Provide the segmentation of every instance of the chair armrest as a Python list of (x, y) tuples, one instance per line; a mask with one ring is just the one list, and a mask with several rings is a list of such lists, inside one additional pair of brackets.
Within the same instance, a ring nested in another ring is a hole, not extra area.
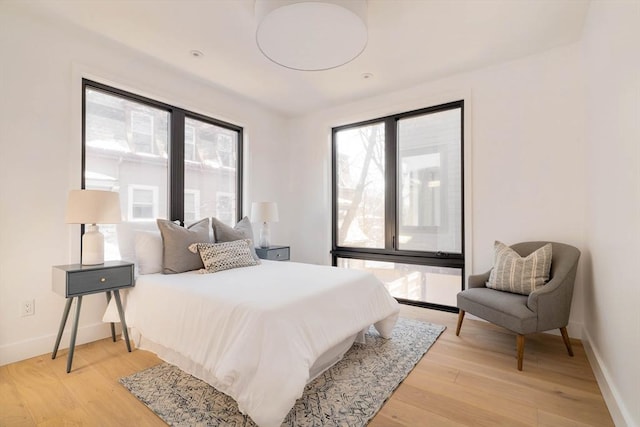
[(569, 280), (573, 281), (575, 277), (575, 271), (572, 278), (565, 275), (554, 278), (528, 295), (527, 305), (530, 310), (537, 312), (540, 304), (552, 303), (555, 298), (564, 293), (562, 288), (564, 287), (566, 281)]
[(485, 287), (485, 285), (488, 280), (490, 275), (490, 271), (488, 271), (488, 272), (476, 275), (470, 275), (468, 279), (468, 282), (467, 289)]
[(576, 271), (575, 265), (568, 274), (560, 277), (554, 278), (542, 287), (537, 289), (529, 295), (527, 302), (527, 307), (538, 315), (538, 324), (537, 331), (543, 331), (558, 328), (565, 327), (568, 323)]

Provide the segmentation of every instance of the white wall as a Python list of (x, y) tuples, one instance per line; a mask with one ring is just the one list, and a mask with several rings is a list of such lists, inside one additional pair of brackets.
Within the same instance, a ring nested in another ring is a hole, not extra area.
[[(64, 212), (68, 190), (80, 186), (80, 155), (81, 78), (85, 76), (245, 127), (245, 213), (253, 199), (279, 200), (284, 193), (286, 177), (272, 173), (285, 167), (275, 149), (286, 137), (283, 118), (220, 88), (215, 88), (155, 60), (74, 27), (51, 22), (17, 3), (2, 3), (0, 7), (0, 141), (0, 365), (51, 351), (65, 300), (51, 291), (51, 265), (79, 262), (79, 226), (64, 224)], [(108, 330), (100, 321), (105, 304), (104, 294), (86, 296), (82, 309), (78, 342), (85, 342), (108, 336)], [(19, 317), (20, 302), (35, 297), (35, 316)], [(274, 240), (287, 242), (288, 232), (276, 223), (272, 231)], [(68, 346), (68, 337), (65, 333), (62, 346)], [(185, 60), (193, 59), (185, 51)]]
[(586, 241), (588, 249), (583, 260), (586, 269), (585, 282), (585, 332), (588, 352), (616, 425), (640, 426), (640, 366), (638, 359), (640, 352), (640, 283), (638, 277), (640, 230), (640, 1), (591, 2), (583, 39), (584, 67), (586, 74), (586, 180), (588, 184), (586, 226)]
[[(331, 235), (331, 170), (330, 127), (465, 98), (466, 137), (472, 153), (466, 152), (467, 183), (472, 187), (465, 208), (471, 224), (467, 224), (468, 256), (473, 256), (468, 273), (485, 272), (492, 266), (493, 241), (497, 239), (509, 244), (529, 240), (551, 240), (568, 243), (584, 250), (584, 220), (585, 198), (583, 137), (584, 115), (579, 45), (574, 44), (515, 61), (322, 111), (291, 121), (291, 195), (286, 210), (291, 214), (287, 220), (298, 233), (291, 233), (292, 254), (295, 260), (316, 263), (330, 263)], [(583, 320), (582, 271), (581, 267), (577, 279), (569, 328), (569, 334), (580, 338)]]

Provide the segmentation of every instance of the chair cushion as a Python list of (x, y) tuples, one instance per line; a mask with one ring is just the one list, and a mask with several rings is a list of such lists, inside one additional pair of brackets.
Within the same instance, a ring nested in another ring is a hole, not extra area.
[(536, 332), (537, 328), (537, 315), (527, 307), (527, 296), (485, 288), (468, 289), (457, 294), (457, 306), (464, 311), (520, 334), (524, 334)]
[(536, 289), (544, 285), (549, 279), (552, 256), (552, 245), (549, 243), (536, 250), (525, 257), (521, 257), (518, 253), (503, 243), (496, 241), (494, 245), (494, 266), (491, 272), (488, 282), (486, 284), (487, 288), (526, 295), (528, 295)]

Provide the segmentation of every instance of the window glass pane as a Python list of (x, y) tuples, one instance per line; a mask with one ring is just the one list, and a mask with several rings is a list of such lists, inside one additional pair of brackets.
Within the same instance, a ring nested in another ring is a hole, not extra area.
[[(133, 221), (154, 221), (158, 217), (167, 218), (167, 181), (168, 171), (167, 152), (169, 139), (168, 112), (86, 87), (85, 144), (85, 188), (119, 192), (123, 219)], [(100, 230), (105, 236), (105, 260), (120, 259), (115, 225), (100, 225)]]
[(338, 223), (338, 246), (374, 248), (385, 248), (385, 181), (384, 177), (385, 167), (385, 129), (384, 122), (360, 127), (341, 130), (336, 133), (336, 176), (338, 193), (336, 202)]
[(129, 220), (148, 220), (152, 221), (156, 219), (155, 210), (155, 206), (157, 198), (157, 187), (144, 188), (139, 186), (130, 186), (131, 190), (130, 194), (131, 200), (131, 211), (129, 216)]
[(184, 156), (185, 160), (192, 161), (196, 161), (195, 134), (195, 129), (191, 126), (185, 126), (185, 134), (184, 149), (185, 153)]
[(442, 267), (367, 260), (346, 258), (338, 258), (337, 266), (341, 267), (369, 271), (379, 278), (394, 297), (404, 299), (450, 306), (457, 306), (456, 295), (461, 290), (462, 270), (457, 268)]
[(462, 201), (461, 152), (461, 108), (449, 110), (398, 120), (398, 217), (399, 227), (398, 248), (402, 250), (433, 251), (440, 251), (452, 253), (462, 253)]
[[(189, 220), (196, 220), (202, 217), (215, 217), (229, 225), (235, 225), (237, 216), (236, 209), (237, 180), (238, 132), (198, 120), (186, 117), (184, 129), (193, 128), (194, 150), (196, 154), (191, 161), (185, 161), (185, 188), (199, 196), (191, 201), (187, 200), (187, 191), (185, 191), (185, 221), (189, 210), (194, 217)], [(185, 159), (187, 154), (187, 144), (185, 144)], [(188, 203), (193, 203), (192, 207), (188, 207)]]
[(147, 112), (132, 110), (131, 113), (131, 139), (132, 139), (135, 152), (140, 153), (154, 153), (153, 134), (154, 136), (153, 127), (153, 116)]
[(200, 219), (200, 195), (199, 190), (185, 189), (184, 198), (184, 221), (188, 224)]

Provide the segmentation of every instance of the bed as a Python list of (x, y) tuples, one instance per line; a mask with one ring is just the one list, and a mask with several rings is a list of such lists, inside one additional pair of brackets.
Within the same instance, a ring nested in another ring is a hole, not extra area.
[(250, 416), (258, 425), (266, 427), (279, 426), (309, 381), (338, 361), (354, 342), (362, 339), (365, 330), (373, 324), (382, 337), (389, 338), (399, 312), (399, 306), (378, 279), (367, 272), (291, 262), (263, 261), (259, 265), (205, 274), (193, 271), (176, 274), (146, 274), (138, 277), (135, 286), (127, 295), (126, 319), (137, 347), (154, 352), (162, 359), (203, 380), (235, 399), (241, 412)]

